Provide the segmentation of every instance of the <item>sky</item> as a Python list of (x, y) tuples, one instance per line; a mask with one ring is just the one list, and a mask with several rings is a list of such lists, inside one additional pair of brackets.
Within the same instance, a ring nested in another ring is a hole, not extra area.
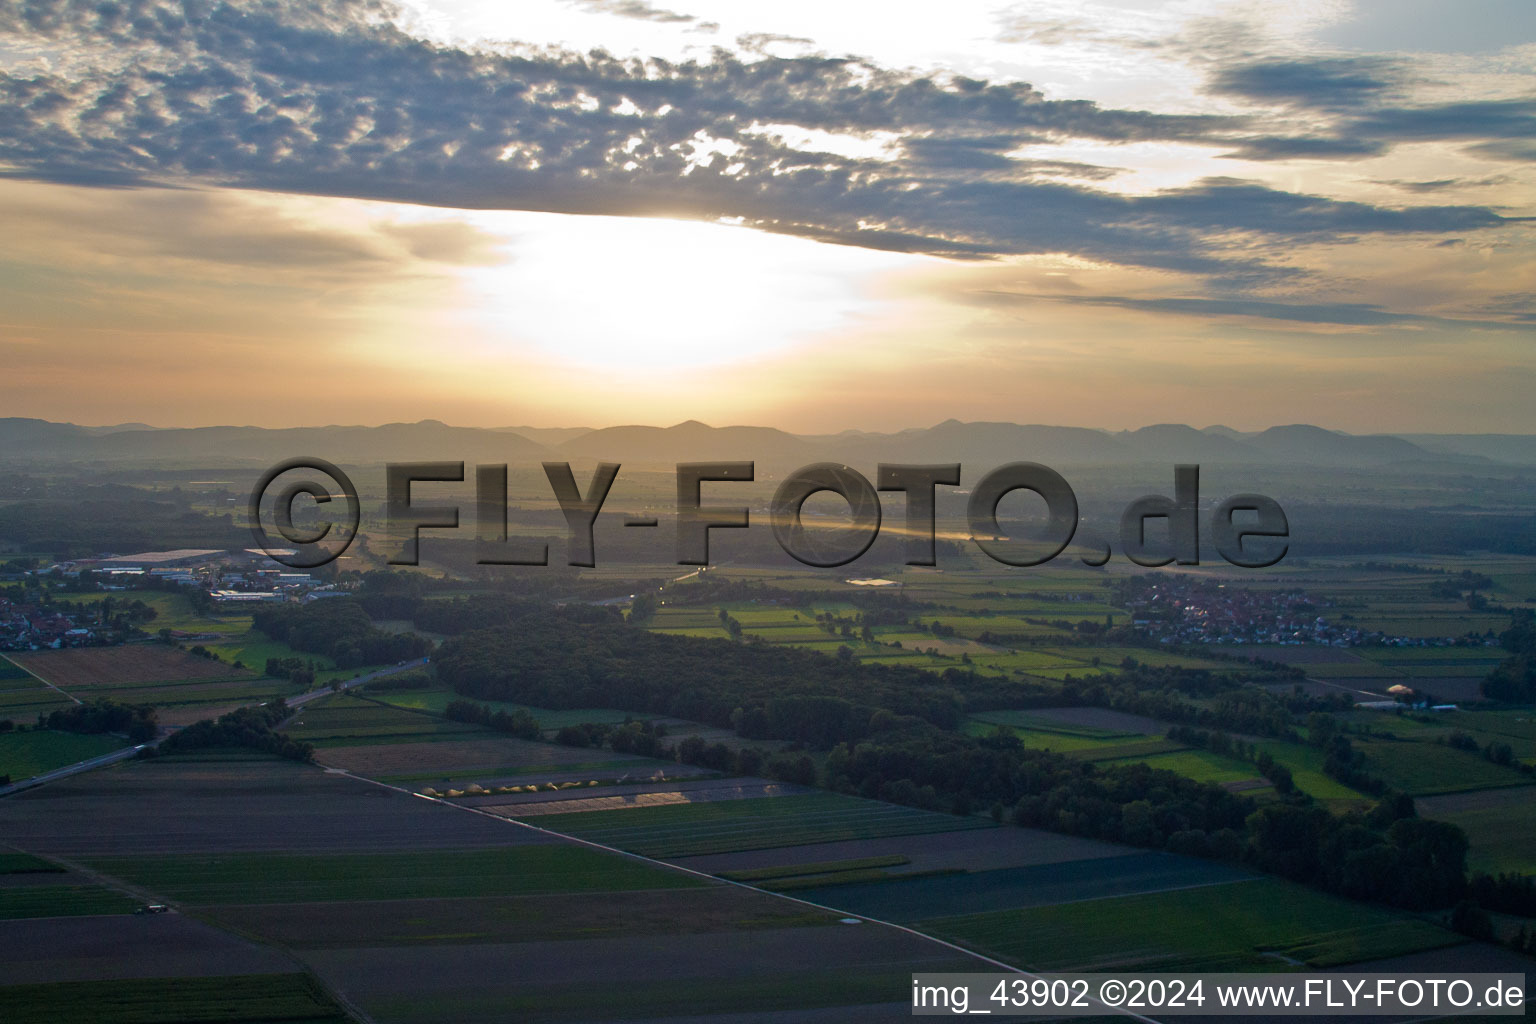
[(905, 429), (953, 418), (1127, 429), (1167, 421), (1251, 430), (1300, 421), (1353, 432), (1536, 432), (1536, 5), (1524, 0), (1345, 2), (1341, 0), (1034, 0), (1028, 3), (783, 0), (0, 0), (0, 391), (4, 414), (87, 423), (310, 425), (438, 419), (465, 426), (753, 423), (804, 433)]

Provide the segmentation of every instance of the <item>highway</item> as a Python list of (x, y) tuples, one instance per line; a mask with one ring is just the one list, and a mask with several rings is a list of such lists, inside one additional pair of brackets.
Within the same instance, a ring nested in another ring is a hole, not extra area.
[[(423, 667), (428, 663), (428, 658), (424, 657), (396, 665), (380, 669), (366, 675), (341, 682), (341, 689), (346, 690), (381, 677)], [(286, 699), (287, 706), (291, 709), (297, 709), (314, 700), (329, 695), (333, 692), (328, 686)]]

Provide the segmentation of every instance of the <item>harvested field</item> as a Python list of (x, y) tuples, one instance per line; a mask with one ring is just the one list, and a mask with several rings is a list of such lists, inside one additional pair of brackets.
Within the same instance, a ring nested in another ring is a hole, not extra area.
[(263, 1024), (281, 1021), (296, 1024), (345, 1024), (350, 1019), (304, 974), (74, 982), (0, 988), (0, 1018), (11, 1024), (57, 1024), (61, 1021), (88, 1021), (98, 1024), (200, 1024), (210, 1021)]
[(252, 677), (253, 673), (236, 669), (225, 663), (204, 658), (164, 645), (145, 644), (12, 653), (7, 656), (24, 668), (67, 692), (77, 694), (119, 687), (188, 680), (215, 680)]
[(132, 855), (213, 851), (368, 851), (502, 846), (550, 842), (538, 833), (293, 762), (263, 760), (222, 763), (130, 762), (108, 769), (84, 774), (0, 800), (0, 832), (9, 843), (44, 854), (85, 857), (110, 854)]
[(650, 934), (684, 934), (834, 923), (831, 914), (735, 887), (702, 886), (695, 888), (549, 896), (492, 896), (471, 898), (370, 901), (318, 904), (266, 904), (222, 906), (204, 913), (214, 923), (295, 949), (345, 948), (359, 945), (424, 946), (496, 942), (576, 940)]
[[(41, 714), (74, 705), (73, 701), (59, 691), (47, 686), (40, 681), (32, 679), (34, 685), (0, 690), (0, 719), (7, 719), (20, 723), (31, 723)], [(7, 687), (14, 681), (7, 681)]]
[(8, 951), (0, 961), (0, 986), (68, 981), (282, 973), (294, 971), (294, 962), (281, 954), (234, 937), (184, 915), (175, 913), (162, 915), (60, 918), (0, 922), (0, 947)]
[(1248, 648), (1246, 653), (1253, 657), (1286, 665), (1309, 665), (1351, 663), (1365, 660), (1343, 648), (1317, 645), (1256, 645)]
[[(395, 743), (361, 746), (321, 747), (315, 755), (322, 763), (372, 778), (394, 781), (509, 775), (535, 770), (634, 762), (634, 758), (586, 748), (577, 748), (517, 739), (481, 731), (484, 738)], [(650, 763), (670, 774), (680, 766), (659, 760)], [(302, 734), (296, 729), (289, 734), (300, 739)]]
[(1135, 853), (1121, 856), (1045, 865), (801, 889), (795, 896), (851, 912), (907, 924), (928, 918), (993, 911), (1002, 907), (1032, 907), (1235, 882), (1254, 878), (1249, 872), (1218, 863), (1162, 853)]
[(797, 845), (819, 840), (853, 839), (995, 827), (990, 820), (941, 814), (831, 793), (819, 792), (804, 795), (541, 816), (538, 826), (653, 857), (672, 857)]

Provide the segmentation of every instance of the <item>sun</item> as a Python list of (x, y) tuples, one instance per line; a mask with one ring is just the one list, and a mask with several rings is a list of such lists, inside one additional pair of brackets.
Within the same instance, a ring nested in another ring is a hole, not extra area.
[(571, 365), (662, 372), (753, 361), (801, 344), (833, 338), (877, 313), (879, 303), (867, 287), (873, 276), (910, 263), (913, 257), (836, 246), (724, 224), (662, 219), (523, 215), (510, 245), (511, 263), (467, 270), (469, 288), (487, 329), (505, 345), (526, 348), (545, 360)]

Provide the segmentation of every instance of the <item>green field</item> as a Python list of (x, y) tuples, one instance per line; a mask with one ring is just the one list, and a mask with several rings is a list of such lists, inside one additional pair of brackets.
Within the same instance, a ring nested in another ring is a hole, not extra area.
[(674, 857), (798, 845), (808, 843), (939, 832), (993, 826), (991, 820), (947, 815), (832, 793), (807, 794), (540, 816), (535, 823), (544, 828), (654, 857)]
[(1248, 971), (1285, 968), (1287, 957), (1318, 968), (1446, 946), (1465, 941), (1462, 937), (1424, 922), (1367, 905), (1344, 901), (1279, 879), (1261, 879), (1156, 893), (936, 919), (924, 922), (921, 929), (974, 947), (1029, 969), (1063, 971)]
[(985, 736), (1002, 727), (1021, 740), (1025, 747), (1062, 753), (1079, 760), (1102, 761), (1135, 758), (1183, 750), (1185, 745), (1160, 736), (1137, 732), (1112, 730), (1065, 724), (1022, 711), (979, 712), (962, 724), (962, 732), (974, 736)]
[(96, 858), (90, 864), (103, 872), (193, 905), (442, 898), (615, 891), (688, 887), (704, 884), (696, 878), (586, 848), (537, 845), (483, 850), (364, 854), (307, 855), (232, 853), (227, 854)]
[(1199, 749), (1189, 749), (1123, 760), (1102, 762), (1106, 767), (1136, 763), (1143, 763), (1155, 769), (1168, 770), (1202, 783), (1218, 784), (1249, 781), (1260, 778), (1258, 769), (1250, 763)]
[(7, 681), (0, 685), (0, 719), (7, 719), (22, 725), (35, 722), (38, 715), (71, 706), (74, 702), (56, 690), (48, 687), (40, 681), (34, 680), (34, 686), (19, 686), (20, 681)]
[[(131, 913), (139, 904), (133, 899), (115, 890), (93, 885), (29, 885), (16, 887), (0, 887), (0, 919), (11, 919)], [(0, 1020), (7, 1019), (0, 1014)]]
[(86, 735), (46, 730), (28, 730), (0, 734), (0, 775), (10, 775), (14, 782), (107, 753), (127, 745), (125, 739), (107, 734)]
[[(468, 698), (493, 710), (505, 710), (509, 713), (524, 709), (537, 720), (543, 729), (557, 729), (567, 725), (586, 723), (619, 724), (631, 718), (651, 717), (615, 709), (599, 708), (555, 709), (539, 708), (513, 702)], [(368, 697), (398, 707), (441, 715), (452, 700), (465, 699), (451, 690), (434, 688), (418, 690), (387, 690), (367, 693)]]
[(38, 715), (68, 706), (73, 703), (70, 699), (15, 663), (0, 654), (0, 719), (7, 719), (22, 724), (28, 724), (34, 721)]
[(231, 636), (226, 640), (201, 642), (207, 649), (217, 654), (226, 663), (241, 662), (246, 668), (262, 673), (269, 658), (297, 658), (305, 662), (313, 661), (316, 665), (316, 684), (323, 685), (339, 679), (347, 679), (366, 674), (385, 665), (364, 666), (346, 669), (335, 668), (329, 659), (301, 651), (269, 638), (258, 630), (251, 629)]
[(1536, 875), (1536, 788), (1494, 790), (1434, 797), (1420, 802), (1420, 816), (1457, 824), (1466, 832), (1469, 840), (1468, 868), (1492, 873), (1511, 872)]
[(326, 746), (428, 741), (464, 737), (471, 734), (491, 734), (486, 730), (471, 724), (452, 721), (423, 712), (385, 705), (373, 700), (346, 693), (323, 699), (302, 708), (283, 731), (294, 739)]
[(1355, 749), (1365, 754), (1367, 771), (1382, 778), (1392, 787), (1413, 796), (1460, 792), (1506, 786), (1528, 785), (1530, 780), (1513, 769), (1494, 765), (1480, 755), (1436, 743), (1380, 740), (1355, 742)]
[(132, 591), (111, 593), (82, 593), (69, 595), (70, 600), (82, 603), (95, 603), (110, 597), (117, 603), (139, 601), (155, 609), (157, 617), (142, 625), (146, 632), (153, 633), (165, 628), (195, 633), (219, 633), (232, 636), (245, 633), (251, 629), (251, 613), (247, 611), (202, 615), (195, 610), (186, 596), (182, 593), (147, 591)]
[(62, 873), (65, 869), (39, 857), (24, 853), (0, 853), (0, 875), (13, 874)]
[(1462, 827), (1469, 839), (1468, 868), (1492, 873), (1513, 872), (1536, 875), (1536, 814), (1486, 810), (1435, 815)]
[(1276, 761), (1290, 770), (1295, 784), (1302, 791), (1325, 803), (1356, 805), (1366, 802), (1369, 798), (1344, 785), (1323, 772), (1324, 753), (1316, 748), (1280, 740), (1261, 740), (1254, 745), (1261, 752), (1267, 752)]
[(68, 1021), (88, 1021), (92, 1024), (205, 1024), (216, 1021), (238, 1024), (348, 1024), (349, 1019), (310, 977), (300, 974), (68, 982), (0, 987), (0, 1019), (9, 1024), (57, 1024)]

